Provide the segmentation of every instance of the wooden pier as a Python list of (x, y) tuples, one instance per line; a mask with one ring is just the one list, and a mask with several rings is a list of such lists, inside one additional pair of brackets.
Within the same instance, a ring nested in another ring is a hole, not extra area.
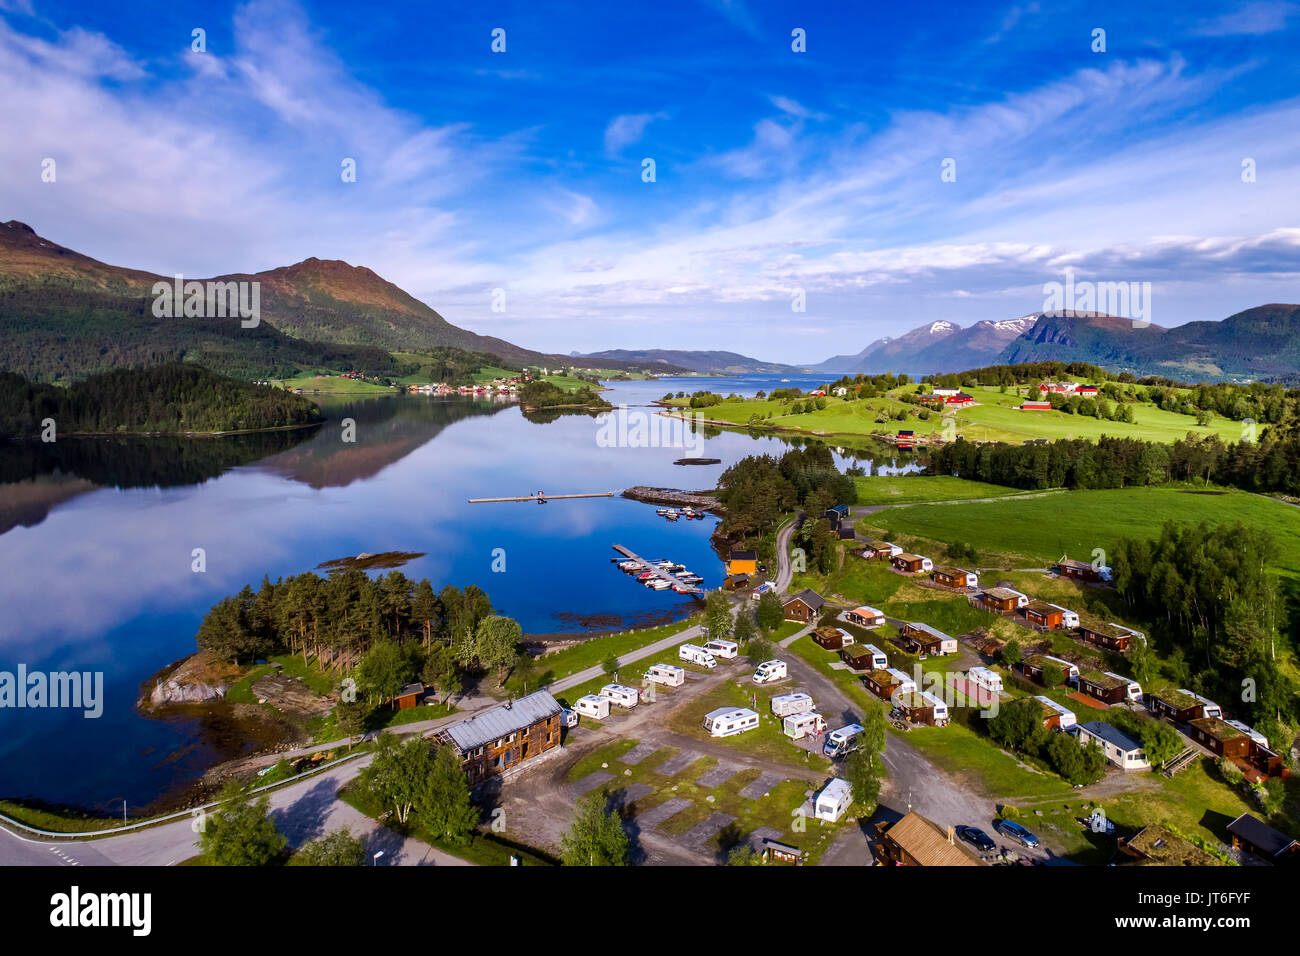
[(533, 494), (535, 495), (521, 496), (468, 499), (468, 503), (522, 502), (529, 501), (546, 501), (568, 499), (611, 497), (616, 496), (617, 492), (610, 492), (544, 495)]
[(685, 593), (695, 595), (700, 595), (706, 593), (704, 589), (694, 585), (687, 585), (667, 572), (621, 545), (615, 544), (612, 548), (629, 560), (636, 562), (645, 571), (653, 572), (660, 578), (667, 581), (676, 587), (680, 587), (684, 590), (678, 593)]

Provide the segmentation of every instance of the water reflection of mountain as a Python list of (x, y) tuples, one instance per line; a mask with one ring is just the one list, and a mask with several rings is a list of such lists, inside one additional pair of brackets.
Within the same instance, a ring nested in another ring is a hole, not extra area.
[[(356, 401), (325, 400), (320, 403), (328, 419), (310, 441), (260, 462), (258, 466), (315, 488), (340, 487), (371, 477), (430, 441), (449, 425), (469, 417), (492, 415), (514, 406), (510, 402), (478, 399), (394, 396)], [(354, 421), (355, 442), (343, 441), (345, 418)]]
[(219, 437), (186, 438), (172, 436), (140, 437), (67, 438), (51, 443), (24, 441), (0, 441), (0, 534), (18, 525), (31, 526), (41, 523), (53, 508), (67, 500), (100, 487), (132, 488), (195, 485), (232, 469), (281, 452), (310, 438), (316, 429), (299, 429)]

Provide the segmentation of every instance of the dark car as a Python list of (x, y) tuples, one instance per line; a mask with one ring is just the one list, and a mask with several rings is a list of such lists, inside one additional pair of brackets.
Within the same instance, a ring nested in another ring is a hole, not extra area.
[(1031, 849), (1039, 846), (1038, 838), (1030, 831), (1020, 824), (1010, 820), (999, 820), (996, 824), (996, 830), (1026, 847)]
[(991, 852), (996, 849), (996, 842), (979, 828), (967, 826), (957, 826), (955, 831), (959, 838), (975, 847), (980, 853)]

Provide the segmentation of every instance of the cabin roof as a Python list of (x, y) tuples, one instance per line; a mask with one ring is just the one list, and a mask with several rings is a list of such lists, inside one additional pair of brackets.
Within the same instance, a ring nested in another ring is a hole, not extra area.
[(757, 553), (752, 550), (732, 550), (730, 553), (730, 560), (735, 561), (757, 561)]
[(447, 728), (445, 733), (454, 745), (463, 753), (522, 730), (560, 714), (561, 708), (549, 692), (542, 690), (491, 709)]
[(1218, 717), (1203, 717), (1190, 721), (1191, 725), (1203, 731), (1218, 740), (1223, 741), (1247, 736), (1244, 732), (1230, 725)]
[(1094, 736), (1126, 752), (1140, 750), (1142, 746), (1140, 742), (1135, 740), (1111, 724), (1100, 721), (1091, 721), (1080, 725), (1080, 729), (1087, 731)]
[(1018, 599), (1021, 593), (1008, 588), (996, 587), (987, 589), (982, 593), (999, 600)]
[(784, 603), (787, 605), (796, 600), (801, 601), (810, 607), (814, 610), (819, 610), (824, 606), (825, 602), (823, 598), (816, 592), (811, 589), (806, 589), (787, 599)]
[(949, 843), (943, 830), (935, 823), (915, 812), (910, 812), (887, 830), (885, 835), (922, 866), (977, 866), (982, 864), (953, 843)]
[(1250, 814), (1244, 813), (1228, 825), (1228, 831), (1256, 847), (1270, 856), (1277, 856), (1297, 842), (1286, 834), (1273, 828)]

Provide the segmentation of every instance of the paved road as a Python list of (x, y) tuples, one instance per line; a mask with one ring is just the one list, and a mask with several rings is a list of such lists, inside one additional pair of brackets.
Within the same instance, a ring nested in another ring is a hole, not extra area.
[[(645, 646), (619, 655), (620, 662), (624, 664), (631, 663), (658, 654), (679, 644), (704, 636), (704, 629), (699, 625), (694, 625), (686, 629)], [(595, 679), (604, 675), (603, 665), (595, 665), (558, 680), (547, 686), (547, 690), (555, 694)]]

